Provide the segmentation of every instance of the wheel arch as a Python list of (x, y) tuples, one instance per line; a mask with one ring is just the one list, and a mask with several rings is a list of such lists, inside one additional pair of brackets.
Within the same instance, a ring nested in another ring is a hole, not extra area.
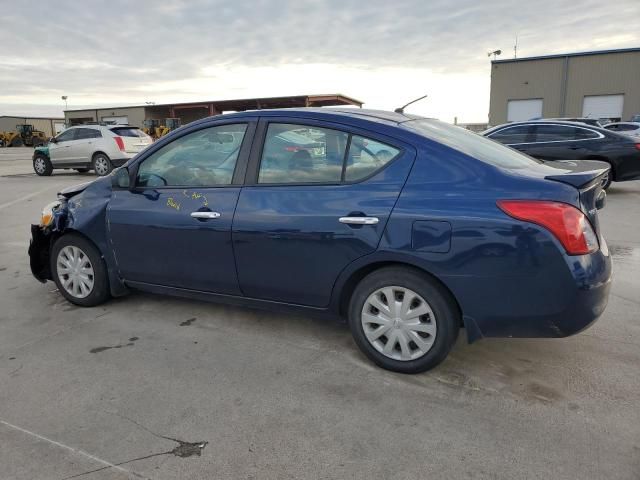
[(377, 258), (351, 269), (343, 274), (334, 287), (334, 300), (333, 309), (343, 318), (347, 316), (349, 302), (354, 291), (359, 282), (368, 275), (379, 269), (389, 267), (404, 267), (415, 271), (424, 276), (428, 276), (432, 280), (437, 283), (450, 298), (452, 302), (456, 307), (461, 319), (463, 319), (463, 312), (461, 306), (456, 297), (449, 287), (439, 278), (427, 269), (413, 261), (405, 258)]
[(97, 150), (92, 154), (91, 158), (91, 162), (93, 163), (97, 155), (102, 155), (106, 156), (107, 159), (111, 160), (110, 156), (108, 154), (101, 150)]

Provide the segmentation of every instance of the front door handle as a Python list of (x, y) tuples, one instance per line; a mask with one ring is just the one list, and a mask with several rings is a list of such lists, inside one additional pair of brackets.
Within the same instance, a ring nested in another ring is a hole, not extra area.
[(196, 212), (191, 212), (190, 216), (197, 219), (216, 219), (221, 217), (221, 214), (217, 212), (209, 211), (194, 211)]
[(350, 216), (346, 217), (340, 217), (339, 222), (344, 224), (359, 225), (375, 225), (379, 223), (379, 219), (376, 217), (354, 216)]

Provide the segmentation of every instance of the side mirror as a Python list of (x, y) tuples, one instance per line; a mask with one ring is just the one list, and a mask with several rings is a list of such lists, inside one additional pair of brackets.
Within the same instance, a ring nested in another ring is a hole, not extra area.
[(51, 143), (56, 143), (58, 142), (56, 138), (54, 137), (50, 137), (48, 141)]
[(121, 167), (116, 170), (112, 178), (112, 186), (117, 188), (124, 189), (130, 189), (130, 175), (129, 170), (125, 167)]

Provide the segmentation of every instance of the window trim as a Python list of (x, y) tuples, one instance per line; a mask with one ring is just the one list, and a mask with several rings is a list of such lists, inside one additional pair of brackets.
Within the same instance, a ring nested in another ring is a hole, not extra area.
[(191, 126), (183, 131), (181, 135), (163, 137), (164, 141), (160, 141), (153, 144), (145, 154), (130, 166), (130, 177), (133, 187), (123, 189), (135, 192), (141, 192), (147, 190), (172, 190), (189, 188), (193, 189), (194, 185), (167, 185), (152, 187), (137, 185), (138, 172), (141, 164), (151, 157), (154, 154), (169, 144), (179, 139), (202, 130), (230, 125), (246, 124), (246, 128), (244, 137), (238, 153), (232, 176), (231, 183), (225, 184), (198, 186), (196, 187), (201, 189), (220, 188), (237, 188), (242, 187), (249, 156), (255, 136), (257, 121), (256, 117), (225, 119), (225, 121), (218, 121), (214, 123), (201, 123)]
[[(540, 122), (530, 123), (506, 126), (494, 131), (487, 135), (487, 138), (492, 138), (493, 135), (511, 128), (525, 125), (530, 127), (541, 126), (553, 126), (565, 128), (576, 128), (588, 131), (597, 134), (598, 136), (593, 138), (579, 139), (544, 141), (509, 143), (502, 144), (507, 146), (520, 145), (532, 145), (556, 143), (577, 142), (598, 140), (605, 137), (602, 133), (589, 128), (577, 125), (568, 125), (556, 123)], [(530, 135), (534, 135), (533, 131)]]
[[(310, 186), (329, 186), (352, 185), (365, 182), (375, 176), (405, 155), (407, 151), (406, 147), (399, 145), (397, 141), (377, 133), (355, 128), (347, 125), (300, 117), (261, 117), (259, 123), (245, 178), (244, 185), (254, 187), (287, 187)], [(341, 180), (336, 182), (302, 182), (280, 183), (259, 183), (258, 178), (262, 159), (262, 155), (268, 127), (271, 123), (299, 125), (314, 128), (323, 128), (340, 132), (348, 135), (343, 162)], [(366, 176), (355, 181), (344, 180), (346, 173), (346, 161), (351, 143), (351, 139), (354, 135), (363, 137), (389, 145), (399, 151), (391, 160)]]

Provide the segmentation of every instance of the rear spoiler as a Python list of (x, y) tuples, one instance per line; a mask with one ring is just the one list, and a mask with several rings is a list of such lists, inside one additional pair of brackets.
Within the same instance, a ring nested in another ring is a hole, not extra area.
[(564, 169), (566, 173), (545, 176), (546, 179), (560, 182), (571, 185), (581, 190), (588, 189), (602, 182), (612, 167), (606, 162), (595, 160), (582, 160), (578, 161), (562, 160), (563, 161), (544, 162), (548, 164), (560, 169)]

